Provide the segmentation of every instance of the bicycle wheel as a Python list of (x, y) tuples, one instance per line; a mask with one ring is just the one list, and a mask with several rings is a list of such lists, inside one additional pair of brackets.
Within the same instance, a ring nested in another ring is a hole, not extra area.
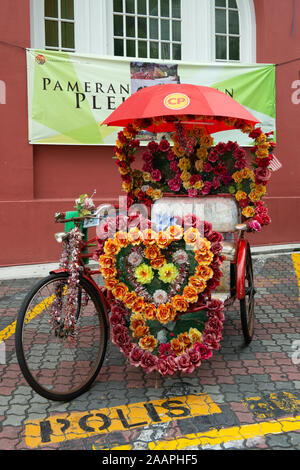
[(245, 297), (240, 300), (240, 309), (242, 329), (245, 342), (248, 346), (252, 340), (254, 332), (254, 319), (255, 315), (254, 311), (255, 301), (254, 297), (256, 292), (254, 287), (253, 270), (252, 262), (251, 253), (249, 245), (247, 247), (245, 269)]
[(106, 350), (108, 330), (104, 308), (96, 290), (89, 282), (81, 278), (78, 285), (77, 306), (77, 333), (73, 341), (68, 338), (61, 338), (55, 334), (51, 321), (51, 306), (60, 292), (61, 316), (63, 318), (67, 297), (68, 283), (68, 273), (54, 273), (37, 283), (28, 294), (23, 303), (19, 312), (16, 328), (15, 342), (17, 358), (24, 377), (30, 386), (39, 394), (48, 399), (59, 401), (69, 401), (85, 392), (91, 385), (97, 376), (103, 362)]

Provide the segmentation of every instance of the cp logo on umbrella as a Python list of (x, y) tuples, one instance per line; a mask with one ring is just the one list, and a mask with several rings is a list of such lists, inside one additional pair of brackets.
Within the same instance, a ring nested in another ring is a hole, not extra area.
[(186, 94), (180, 93), (174, 93), (167, 95), (164, 100), (164, 104), (167, 108), (175, 110), (183, 109), (187, 107), (190, 103), (190, 99)]

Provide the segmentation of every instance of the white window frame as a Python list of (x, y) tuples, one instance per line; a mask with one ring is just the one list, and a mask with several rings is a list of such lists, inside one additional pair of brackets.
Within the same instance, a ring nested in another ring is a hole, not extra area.
[[(216, 61), (215, 56), (215, 0), (182, 0), (181, 16), (182, 24), (188, 26), (182, 28), (181, 34), (182, 52), (182, 61), (187, 62), (210, 63), (256, 63), (256, 26), (254, 0), (237, 0), (237, 4), (240, 14), (240, 61)], [(114, 56), (113, 31), (113, 0), (74, 0), (75, 40), (75, 53), (102, 55), (100, 56)], [(31, 47), (38, 49), (45, 49), (44, 6), (44, 0), (30, 0), (31, 24)], [(188, 2), (189, 8), (184, 7)]]

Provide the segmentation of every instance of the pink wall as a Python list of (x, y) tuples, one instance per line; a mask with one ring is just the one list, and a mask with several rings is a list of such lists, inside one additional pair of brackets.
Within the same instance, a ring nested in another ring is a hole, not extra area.
[[(56, 261), (59, 255), (59, 248), (52, 235), (63, 228), (52, 221), (55, 210), (72, 210), (75, 197), (84, 192), (91, 193), (97, 188), (96, 204), (105, 201), (115, 202), (120, 190), (120, 181), (112, 156), (113, 148), (97, 146), (33, 146), (28, 144), (27, 131), (27, 100), (25, 51), (19, 48), (13, 48), (0, 43), (0, 80), (5, 81), (7, 89), (6, 105), (0, 104), (0, 219), (2, 223), (0, 266)], [(294, 243), (299, 241), (300, 187), (299, 183), (300, 163), (297, 152), (300, 105), (293, 104), (291, 100), (291, 82), (300, 78), (300, 61), (276, 68), (278, 148), (276, 154), (283, 165), (283, 169), (275, 173), (269, 186), (267, 201), (273, 223), (260, 234), (251, 237), (253, 244)], [(291, 36), (292, 10), (292, 0), (255, 0), (257, 20), (257, 62), (277, 63), (300, 57), (300, 10), (298, 6), (295, 22), (295, 34)], [(29, 0), (0, 0), (0, 40), (24, 47), (30, 47)]]

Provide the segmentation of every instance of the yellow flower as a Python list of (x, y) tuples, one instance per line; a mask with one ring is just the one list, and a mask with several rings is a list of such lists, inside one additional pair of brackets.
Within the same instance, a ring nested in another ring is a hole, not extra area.
[(197, 160), (195, 163), (195, 167), (198, 172), (201, 173), (203, 169), (203, 160)]
[(256, 156), (259, 158), (263, 158), (267, 157), (269, 153), (268, 149), (258, 149), (256, 152)]
[(180, 176), (182, 181), (186, 182), (187, 181), (191, 178), (191, 173), (190, 173), (187, 171), (183, 171)]
[(203, 181), (199, 181), (195, 183), (193, 187), (198, 190), (201, 190), (204, 185)]
[(254, 189), (249, 193), (249, 197), (252, 202), (255, 202), (259, 200), (262, 196), (261, 194)]
[(131, 184), (133, 183), (129, 183), (124, 181), (122, 184), (122, 188), (126, 193), (127, 191), (127, 193), (131, 191), (133, 185)]
[(239, 190), (235, 195), (236, 200), (239, 201), (243, 199), (246, 199), (247, 198), (247, 194), (244, 192)]
[(245, 168), (240, 172), (242, 176), (242, 178), (247, 179), (245, 178), (250, 178), (252, 173), (252, 171), (248, 168), (247, 167)]
[(238, 171), (232, 174), (232, 176), (233, 180), (237, 183), (241, 183), (243, 181), (243, 177), (240, 171)]
[(155, 189), (152, 194), (152, 199), (155, 200), (160, 199), (162, 196), (162, 191), (159, 189)]
[(143, 179), (145, 182), (149, 182), (152, 181), (152, 178), (150, 173), (146, 172), (144, 172), (143, 175)]
[(245, 217), (249, 218), (254, 216), (255, 212), (254, 208), (250, 206), (247, 206), (247, 207), (243, 209), (242, 213)]
[(266, 186), (262, 185), (256, 185), (254, 184), (253, 188), (256, 192), (256, 193), (261, 195), (261, 196), (265, 195), (266, 191)]
[(154, 276), (154, 274), (152, 268), (144, 263), (142, 263), (142, 264), (135, 268), (134, 274), (138, 282), (142, 284), (149, 284), (152, 280)]
[(209, 135), (204, 135), (202, 136), (200, 141), (202, 146), (208, 148), (212, 146), (213, 144), (213, 138)]
[(193, 345), (196, 342), (201, 342), (202, 334), (198, 329), (194, 328), (190, 328), (189, 333), (188, 333), (192, 343)]
[(155, 349), (157, 345), (157, 341), (155, 337), (151, 335), (147, 335), (145, 336), (139, 340), (139, 345), (142, 349), (151, 351), (151, 352)]
[(179, 144), (175, 143), (173, 147), (173, 150), (176, 156), (181, 157), (183, 157), (185, 154), (184, 149), (182, 149), (182, 148)]
[(201, 160), (205, 160), (207, 157), (207, 149), (202, 147), (201, 147), (197, 150), (196, 154), (197, 158)]
[(256, 140), (258, 144), (264, 143), (267, 142), (267, 137), (263, 132)]
[(189, 190), (192, 186), (189, 181), (184, 181), (183, 184), (184, 189), (188, 190), (188, 188)]
[(181, 158), (178, 164), (178, 166), (182, 171), (190, 169), (191, 165), (191, 163), (189, 159), (185, 157)]
[(245, 124), (242, 129), (242, 132), (245, 133), (249, 134), (254, 128), (254, 126), (250, 124)]
[(159, 279), (165, 283), (171, 283), (176, 278), (178, 274), (178, 270), (176, 266), (172, 263), (165, 263), (158, 271), (159, 275)]

